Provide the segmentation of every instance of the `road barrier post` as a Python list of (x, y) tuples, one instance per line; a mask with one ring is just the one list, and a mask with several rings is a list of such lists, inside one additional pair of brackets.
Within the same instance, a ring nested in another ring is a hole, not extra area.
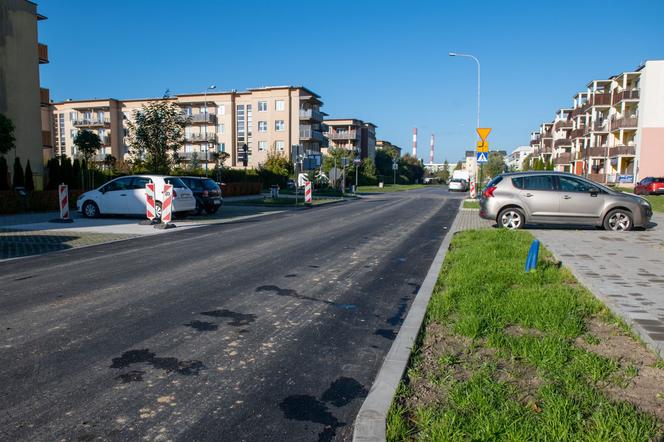
[(73, 221), (70, 216), (69, 207), (68, 189), (68, 185), (63, 183), (58, 186), (58, 204), (60, 213), (60, 217), (49, 221), (51, 222), (66, 223), (72, 223)]
[(151, 225), (159, 223), (159, 221), (156, 217), (156, 209), (155, 188), (155, 184), (151, 182), (146, 184), (145, 194), (146, 202), (146, 213), (147, 221), (143, 220), (138, 223), (144, 225)]
[(172, 207), (173, 189), (173, 185), (169, 184), (165, 184), (163, 190), (162, 204), (161, 219), (161, 223), (154, 226), (156, 228), (163, 229), (167, 229), (177, 227), (171, 223), (172, 215)]
[(312, 204), (312, 185), (311, 181), (306, 181), (305, 184), (305, 203), (308, 204)]

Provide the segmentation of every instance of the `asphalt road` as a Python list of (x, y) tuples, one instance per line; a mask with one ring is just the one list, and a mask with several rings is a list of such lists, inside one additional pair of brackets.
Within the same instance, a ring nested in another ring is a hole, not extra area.
[(154, 236), (2, 263), (0, 267), (0, 440), (172, 440), (277, 441), (350, 440), (354, 418), (458, 208), (460, 196), (452, 196), (438, 187), (376, 196), (363, 200)]

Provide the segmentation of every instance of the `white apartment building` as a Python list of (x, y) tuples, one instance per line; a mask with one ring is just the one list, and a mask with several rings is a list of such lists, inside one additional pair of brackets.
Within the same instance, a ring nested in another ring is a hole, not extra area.
[(527, 156), (531, 154), (534, 149), (530, 146), (519, 146), (506, 158), (506, 162), (509, 169), (512, 170), (518, 171), (522, 170), (523, 164)]

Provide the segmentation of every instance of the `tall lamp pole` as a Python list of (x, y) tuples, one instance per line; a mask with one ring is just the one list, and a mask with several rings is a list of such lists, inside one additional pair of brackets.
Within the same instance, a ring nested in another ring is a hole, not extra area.
[(205, 153), (205, 174), (208, 178), (208, 168), (209, 146), (207, 134), (208, 112), (207, 101), (207, 92), (210, 90), (216, 89), (216, 85), (212, 85), (207, 87), (204, 94), (204, 131)]
[[(470, 54), (457, 53), (453, 52), (449, 52), (448, 56), (455, 57), (465, 57), (473, 59), (477, 65), (477, 128), (480, 128), (480, 63), (477, 57)], [(476, 182), (478, 181), (479, 169), (479, 164), (476, 163)]]

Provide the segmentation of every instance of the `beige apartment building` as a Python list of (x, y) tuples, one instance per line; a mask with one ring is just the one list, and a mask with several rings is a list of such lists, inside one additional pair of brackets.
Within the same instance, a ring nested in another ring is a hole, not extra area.
[(398, 157), (402, 157), (401, 156), (402, 149), (400, 147), (393, 144), (389, 141), (385, 140), (376, 140), (376, 150), (382, 150), (388, 148), (394, 149), (398, 153)]
[(571, 108), (560, 109), (552, 122), (542, 124), (539, 131), (531, 133), (531, 146), (535, 148), (533, 155), (545, 160), (552, 159), (555, 170), (586, 176), (600, 183), (614, 183), (633, 184), (648, 176), (664, 176), (664, 60), (648, 61), (634, 71), (624, 72), (606, 79), (594, 80), (588, 83), (585, 90), (578, 93), (573, 97)]
[(376, 130), (377, 126), (372, 123), (350, 118), (351, 119), (325, 119), (324, 122), (326, 129), (325, 135), (329, 142), (329, 148), (342, 148), (351, 151), (359, 152), (362, 159), (366, 158), (375, 159), (376, 141)]
[(248, 167), (255, 168), (266, 160), (269, 151), (282, 153), (290, 158), (296, 153), (320, 152), (326, 141), (322, 132), (323, 113), (320, 109), (323, 104), (319, 96), (305, 87), (297, 86), (276, 86), (237, 91), (177, 95), (167, 98), (118, 100), (114, 99), (65, 101), (53, 104), (53, 118), (56, 129), (55, 145), (58, 153), (73, 156), (77, 155), (73, 140), (79, 130), (85, 129), (95, 131), (102, 140), (103, 147), (96, 157), (96, 161), (103, 161), (107, 154), (117, 159), (130, 160), (127, 123), (133, 118), (134, 112), (149, 102), (167, 100), (177, 104), (190, 119), (190, 123), (185, 129), (185, 139), (178, 155), (185, 163), (197, 158), (203, 167), (207, 160), (209, 167), (213, 166), (212, 152), (227, 152), (230, 158), (224, 164), (228, 167), (243, 167), (238, 155), (245, 143), (248, 148)]
[(39, 66), (49, 62), (47, 46), (38, 42), (38, 26), (37, 22), (46, 18), (38, 13), (36, 4), (26, 0), (1, 0), (0, 5), (0, 112), (12, 120), (15, 127), (16, 149), (6, 155), (11, 174), (14, 157), (19, 157), (24, 168), (29, 159), (32, 170), (36, 189), (43, 189), (43, 155), (49, 155), (52, 137), (47, 119), (42, 126), (42, 107), (47, 107), (49, 102), (49, 90), (40, 88), (40, 79)]

